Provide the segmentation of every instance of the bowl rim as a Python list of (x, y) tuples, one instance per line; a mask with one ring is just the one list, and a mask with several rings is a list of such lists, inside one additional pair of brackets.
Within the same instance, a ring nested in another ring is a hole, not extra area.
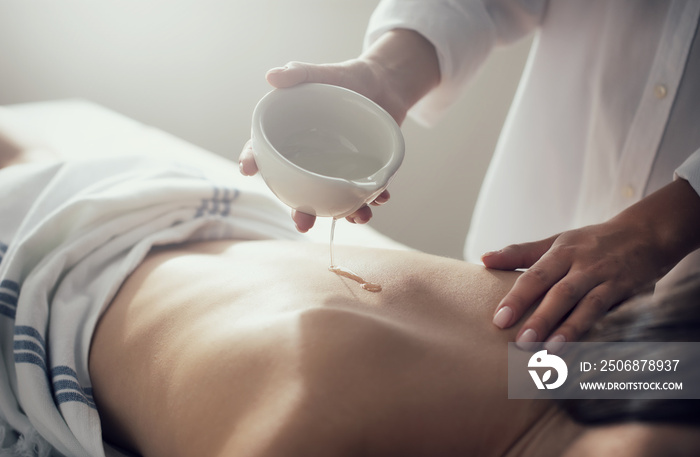
[[(268, 136), (262, 124), (262, 117), (271, 104), (286, 93), (303, 91), (320, 92), (334, 92), (343, 93), (359, 100), (381, 117), (389, 128), (395, 149), (387, 162), (380, 168), (374, 172), (373, 176), (389, 169), (391, 176), (399, 169), (403, 161), (405, 153), (405, 141), (400, 127), (393, 117), (381, 106), (367, 97), (353, 90), (340, 86), (322, 83), (303, 83), (285, 88), (275, 88), (265, 94), (256, 105), (253, 112), (252, 127), (252, 137), (264, 139), (270, 151), (274, 153), (274, 157), (290, 165), (295, 169), (303, 173), (331, 180), (352, 181), (347, 179), (321, 174), (302, 167), (290, 160), (278, 151)], [(253, 149), (254, 156), (259, 154)]]

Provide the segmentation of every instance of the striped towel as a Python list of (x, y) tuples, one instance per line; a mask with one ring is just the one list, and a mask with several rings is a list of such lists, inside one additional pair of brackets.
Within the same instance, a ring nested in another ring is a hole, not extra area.
[(186, 166), (132, 157), (20, 165), (0, 170), (0, 362), (0, 456), (106, 456), (117, 452), (102, 442), (100, 423), (92, 393), (88, 367), (89, 346), (97, 320), (124, 280), (154, 245), (227, 238), (244, 239), (292, 239), (298, 236), (284, 207), (266, 194), (214, 180), (199, 170)]

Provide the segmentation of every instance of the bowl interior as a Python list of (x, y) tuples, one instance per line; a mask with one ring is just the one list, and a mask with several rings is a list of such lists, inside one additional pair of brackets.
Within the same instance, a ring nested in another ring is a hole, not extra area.
[(371, 101), (349, 90), (333, 86), (319, 85), (304, 85), (293, 88), (272, 91), (260, 118), (262, 133), (276, 151), (287, 160), (301, 168), (320, 175), (351, 180), (359, 180), (370, 177), (391, 162), (400, 147), (400, 142), (397, 138), (397, 126), (388, 114)]

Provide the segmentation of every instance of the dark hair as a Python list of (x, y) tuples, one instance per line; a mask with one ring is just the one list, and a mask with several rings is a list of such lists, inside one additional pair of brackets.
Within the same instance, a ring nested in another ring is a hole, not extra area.
[[(684, 279), (666, 291), (641, 296), (633, 299), (622, 305), (599, 322), (586, 337), (585, 341), (607, 342), (700, 342), (700, 273)], [(594, 399), (562, 400), (559, 405), (577, 422), (592, 425), (636, 421), (696, 425), (700, 425), (700, 400), (660, 399), (616, 400)], [(696, 363), (700, 370), (700, 359)]]

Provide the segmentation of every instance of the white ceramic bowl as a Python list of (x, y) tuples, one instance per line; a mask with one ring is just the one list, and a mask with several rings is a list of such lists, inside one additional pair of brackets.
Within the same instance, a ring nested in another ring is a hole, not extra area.
[(351, 214), (363, 205), (372, 201), (385, 189), (400, 166), (404, 156), (404, 141), (400, 128), (391, 116), (377, 104), (356, 92), (336, 86), (314, 83), (273, 90), (261, 99), (254, 110), (252, 124), (252, 144), (257, 166), (265, 182), (281, 201), (293, 208), (312, 215), (340, 218)]

